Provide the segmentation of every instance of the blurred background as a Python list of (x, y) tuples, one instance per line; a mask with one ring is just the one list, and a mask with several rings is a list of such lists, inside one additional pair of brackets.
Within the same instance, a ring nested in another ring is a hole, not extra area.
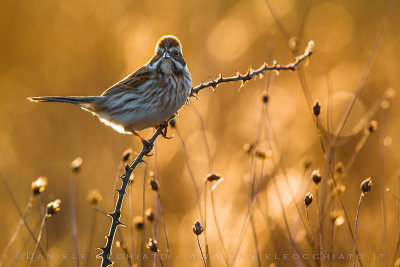
[[(208, 87), (180, 111), (174, 129), (169, 129), (170, 140), (158, 138), (155, 154), (135, 170), (134, 184), (129, 187), (121, 218), (127, 227), (120, 227), (116, 240), (123, 243), (113, 247), (115, 266), (160, 264), (143, 245), (150, 237), (157, 239), (163, 264), (178, 266), (203, 266), (192, 224), (198, 219), (207, 228), (207, 242), (212, 266), (225, 266), (224, 253), (230, 266), (295, 266), (297, 254), (308, 257), (303, 263), (312, 267), (321, 264), (311, 256), (318, 253), (320, 232), (323, 251), (331, 257), (322, 261), (323, 265), (352, 266), (354, 246), (348, 226), (354, 227), (361, 181), (372, 176), (373, 186), (362, 202), (357, 233), (358, 248), (365, 266), (390, 266), (397, 257), (396, 244), (399, 231), (399, 150), (400, 104), (398, 96), (400, 63), (400, 6), (394, 6), (386, 31), (382, 32), (383, 19), (388, 19), (388, 7), (392, 1), (298, 1), (294, 0), (188, 1), (136, 1), (132, 0), (76, 1), (6, 1), (1, 1), (0, 85), (0, 174), (7, 185), (0, 186), (0, 252), (4, 251), (21, 217), (12, 198), (23, 212), (32, 194), (31, 183), (40, 175), (48, 178), (48, 186), (40, 196), (34, 197), (26, 221), (37, 238), (44, 205), (58, 198), (61, 202), (61, 211), (47, 219), (40, 244), (42, 249), (55, 257), (49, 260), (36, 259), (32, 266), (74, 266), (77, 242), (81, 266), (99, 266), (96, 247), (104, 246), (110, 223), (104, 212), (110, 213), (114, 206), (114, 185), (123, 168), (122, 155), (126, 149), (141, 150), (140, 142), (131, 136), (118, 134), (90, 114), (72, 105), (30, 103), (26, 97), (48, 95), (97, 95), (145, 63), (152, 57), (157, 39), (171, 33), (180, 39), (194, 86), (218, 75), (230, 76), (275, 60), (280, 64), (288, 64), (304, 51), (309, 40), (315, 41), (315, 53), (301, 64), (301, 70), (266, 73), (263, 78), (250, 81), (239, 91), (240, 83), (223, 84), (214, 92)], [(36, 244), (23, 224), (20, 232), (3, 260), (3, 266), (28, 266)], [(349, 107), (361, 80), (360, 93), (340, 138), (335, 143), (333, 156), (329, 156), (329, 141)], [(155, 222), (144, 218), (144, 228), (137, 222), (147, 208), (160, 211), (156, 192), (148, 187), (151, 171), (158, 180), (162, 212), (156, 212)], [(331, 168), (344, 191), (341, 195), (349, 220), (348, 222), (337, 197), (332, 192)], [(314, 169), (321, 169), (322, 181), (319, 190), (319, 212), (316, 203), (316, 188), (309, 177)], [(204, 180), (208, 173), (219, 173), (224, 179), (214, 190)], [(90, 205), (87, 197), (90, 190), (97, 190), (103, 197), (97, 205)], [(80, 173), (72, 173), (70, 164), (77, 156), (83, 159)], [(76, 211), (77, 235), (75, 242), (71, 234), (71, 210)], [(309, 225), (303, 199), (307, 192), (314, 194), (314, 202), (308, 207)], [(317, 125), (311, 109), (317, 100), (322, 108)], [(372, 119), (378, 121), (377, 131), (365, 131)], [(164, 221), (168, 229), (169, 255), (163, 228)], [(367, 77), (363, 77), (374, 53), (375, 57)], [(242, 147), (253, 143), (253, 149), (247, 153)], [(153, 130), (144, 130), (141, 134), (149, 138)], [(344, 172), (334, 168), (343, 161)], [(204, 232), (199, 238), (205, 252)], [(131, 256), (125, 259), (123, 245)], [(378, 36), (383, 33), (383, 37), (376, 47)], [(307, 87), (300, 86), (305, 78)], [(193, 180), (200, 191), (197, 195)], [(262, 102), (268, 94), (268, 103)], [(325, 152), (320, 148), (323, 140)]]

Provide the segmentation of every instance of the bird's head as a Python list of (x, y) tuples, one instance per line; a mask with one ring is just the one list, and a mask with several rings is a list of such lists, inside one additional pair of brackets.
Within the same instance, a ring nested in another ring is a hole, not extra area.
[(166, 74), (169, 75), (173, 74), (178, 75), (182, 75), (185, 70), (187, 70), (186, 63), (183, 57), (181, 44), (179, 40), (175, 36), (167, 35), (160, 38), (156, 46), (155, 50), (155, 54), (148, 64), (150, 68), (151, 68), (162, 74)]

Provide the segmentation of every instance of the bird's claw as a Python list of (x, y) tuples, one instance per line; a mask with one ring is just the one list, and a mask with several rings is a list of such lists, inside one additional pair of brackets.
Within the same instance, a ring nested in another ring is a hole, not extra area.
[(168, 137), (167, 134), (168, 126), (168, 122), (166, 121), (162, 123), (161, 124), (156, 126), (156, 129), (159, 130), (161, 128), (162, 129), (160, 134), (161, 134), (162, 137), (166, 139), (170, 139), (173, 137)]
[(168, 137), (167, 134), (167, 129), (169, 128), (166, 127), (164, 128), (163, 129), (161, 133), (162, 137), (166, 139), (172, 139), (172, 137)]
[(145, 155), (147, 156), (151, 156), (154, 154), (149, 154), (153, 148), (154, 146), (153, 144), (146, 140), (142, 140), (143, 146), (145, 150)]

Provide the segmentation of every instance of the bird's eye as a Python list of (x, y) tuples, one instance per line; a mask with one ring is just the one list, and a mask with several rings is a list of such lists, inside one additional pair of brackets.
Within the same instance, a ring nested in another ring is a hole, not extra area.
[(179, 51), (175, 50), (177, 51), (174, 51), (174, 55), (177, 56), (179, 56)]

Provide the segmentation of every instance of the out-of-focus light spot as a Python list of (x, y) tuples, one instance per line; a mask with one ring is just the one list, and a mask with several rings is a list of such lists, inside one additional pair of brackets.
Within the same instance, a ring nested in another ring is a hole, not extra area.
[(348, 11), (340, 5), (332, 3), (323, 3), (313, 8), (308, 16), (306, 26), (305, 25), (306, 36), (315, 36), (315, 40), (318, 45), (318, 50), (325, 52), (335, 52), (344, 48), (352, 40), (353, 32), (353, 20)]
[(384, 100), (380, 102), (382, 103), (380, 104), (382, 109), (386, 109), (390, 108), (390, 102), (388, 100)]
[(396, 92), (395, 89), (394, 89), (390, 87), (385, 91), (385, 95), (388, 99), (392, 99), (396, 96)]
[(388, 136), (384, 138), (383, 142), (384, 146), (388, 147), (389, 146), (392, 144), (392, 138), (389, 136)]
[[(275, 188), (274, 182), (271, 182), (267, 189), (268, 203), (268, 213), (272, 216), (282, 216), (282, 211), (281, 207), (279, 203), (279, 196), (281, 199), (283, 205), (285, 209), (292, 205), (293, 199), (292, 192), (301, 192), (305, 190), (305, 183), (302, 183), (302, 175), (292, 169), (288, 174), (287, 180), (283, 175), (276, 176), (275, 180), (276, 186)], [(288, 180), (290, 183), (290, 187), (288, 186)]]
[(343, 216), (340, 216), (336, 218), (334, 222), (335, 226), (341, 226), (345, 221), (345, 220)]
[(249, 44), (249, 42), (246, 28), (243, 21), (238, 18), (229, 18), (222, 21), (218, 24), (216, 26), (209, 36), (207, 40), (207, 47), (211, 55), (220, 61), (225, 62), (231, 62), (235, 60), (241, 56), (246, 50)]

